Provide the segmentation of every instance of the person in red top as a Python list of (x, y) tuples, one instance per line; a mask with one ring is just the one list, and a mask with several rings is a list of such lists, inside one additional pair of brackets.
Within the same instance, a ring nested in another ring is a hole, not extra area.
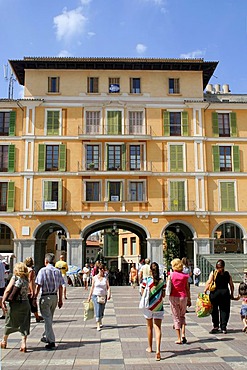
[(171, 292), (169, 297), (171, 310), (173, 318), (175, 330), (176, 330), (178, 339), (175, 343), (178, 344), (183, 344), (188, 342), (185, 335), (185, 328), (186, 322), (185, 323), (186, 306), (191, 307), (190, 291), (188, 281), (189, 275), (183, 273), (183, 262), (177, 258), (173, 260), (172, 259), (171, 264), (173, 271), (168, 278), (171, 280)]

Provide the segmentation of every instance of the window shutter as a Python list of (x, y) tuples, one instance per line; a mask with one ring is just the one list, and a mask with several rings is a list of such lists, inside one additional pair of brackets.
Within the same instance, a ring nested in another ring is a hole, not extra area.
[(38, 171), (43, 172), (45, 171), (45, 165), (46, 149), (46, 145), (44, 144), (39, 144), (38, 161)]
[(234, 182), (221, 182), (220, 191), (221, 189), (221, 211), (235, 211), (235, 205), (234, 186)]
[(109, 146), (110, 145), (106, 144), (106, 156), (107, 160), (106, 164), (107, 166), (107, 170), (109, 170)]
[(170, 136), (170, 113), (166, 111), (164, 111), (163, 116), (164, 133), (164, 136)]
[(62, 196), (62, 181), (59, 181), (58, 186), (58, 211), (62, 211), (62, 199), (63, 201)]
[(212, 127), (213, 135), (214, 137), (218, 137), (219, 135), (218, 119), (218, 113), (214, 112), (212, 114)]
[(61, 144), (60, 146), (59, 144), (59, 170), (62, 171), (66, 171), (66, 146), (65, 144)]
[(11, 173), (15, 172), (15, 145), (9, 145), (8, 152), (8, 172), (13, 172)]
[(119, 200), (122, 201), (123, 199), (123, 184), (124, 183), (120, 182), (120, 189)]
[(182, 136), (188, 136), (188, 112), (182, 112)]
[(184, 182), (180, 181), (178, 183), (178, 211), (185, 211), (185, 199), (184, 186)]
[(121, 125), (121, 120), (122, 114), (121, 116), (121, 111), (108, 111), (107, 114), (107, 120), (108, 134), (116, 135), (117, 134), (121, 134), (121, 129), (122, 123)]
[(237, 129), (236, 114), (237, 113), (234, 112), (230, 113), (230, 133), (231, 137), (237, 137)]
[(16, 120), (16, 113), (15, 111), (11, 111), (10, 114), (9, 129), (9, 136), (15, 136)]
[(122, 161), (122, 170), (126, 170), (126, 146), (124, 143), (122, 146), (122, 159), (121, 157)]
[(60, 123), (59, 121), (60, 115), (60, 111), (47, 111), (47, 135), (59, 135), (59, 127)]
[(213, 160), (213, 171), (215, 172), (219, 172), (220, 170), (220, 155), (219, 146), (214, 145), (212, 148)]
[(7, 207), (7, 212), (14, 212), (14, 208), (15, 194), (15, 183), (11, 181), (8, 184), (8, 190)]
[(52, 182), (50, 181), (44, 181), (44, 195), (43, 197), (44, 201), (51, 201), (52, 195)]
[(171, 145), (170, 148), (170, 171), (173, 172), (182, 172), (184, 171), (183, 166), (183, 146), (181, 145)]
[(240, 172), (240, 157), (239, 146), (233, 146), (233, 167), (235, 172)]

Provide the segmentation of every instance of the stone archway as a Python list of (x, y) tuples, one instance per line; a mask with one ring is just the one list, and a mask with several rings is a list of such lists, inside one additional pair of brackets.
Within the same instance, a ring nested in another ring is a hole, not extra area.
[(217, 225), (213, 232), (214, 241), (213, 252), (214, 254), (229, 253), (240, 253), (238, 254), (244, 253), (244, 232), (241, 226), (235, 222), (230, 220), (227, 220)]

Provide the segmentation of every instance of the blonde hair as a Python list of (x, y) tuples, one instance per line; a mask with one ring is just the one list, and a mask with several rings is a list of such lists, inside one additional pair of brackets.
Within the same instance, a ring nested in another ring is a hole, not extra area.
[(33, 258), (31, 257), (27, 257), (24, 262), (27, 267), (33, 267), (34, 263)]
[(14, 267), (14, 275), (19, 276), (21, 278), (28, 278), (28, 269), (25, 263), (21, 262), (17, 263), (16, 263)]
[(176, 271), (181, 272), (183, 269), (183, 265), (182, 261), (178, 258), (176, 258), (172, 260), (171, 263), (172, 269)]

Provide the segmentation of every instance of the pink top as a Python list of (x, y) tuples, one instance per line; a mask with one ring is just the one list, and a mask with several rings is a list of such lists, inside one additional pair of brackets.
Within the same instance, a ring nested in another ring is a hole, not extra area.
[(187, 297), (187, 292), (186, 288), (189, 276), (188, 274), (184, 274), (183, 272), (179, 272), (175, 271), (171, 273), (171, 275), (172, 287), (170, 296), (179, 297)]

